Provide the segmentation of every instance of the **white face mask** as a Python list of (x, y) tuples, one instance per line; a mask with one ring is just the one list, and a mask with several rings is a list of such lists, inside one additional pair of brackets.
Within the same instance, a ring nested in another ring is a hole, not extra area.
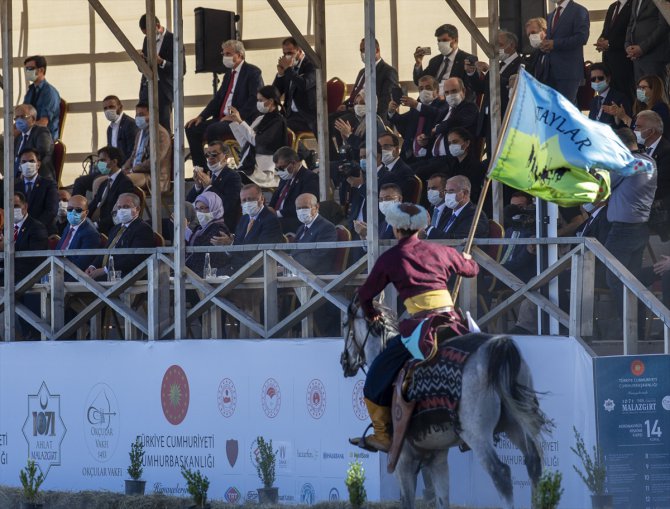
[(355, 104), (353, 108), (354, 110), (355, 115), (359, 117), (363, 117), (365, 116), (365, 112), (366, 106), (363, 104)]
[(246, 202), (242, 203), (242, 210), (243, 214), (251, 216), (255, 216), (259, 211), (261, 207), (259, 203), (255, 201), (251, 201), (253, 202)]
[(445, 97), (446, 101), (451, 108), (458, 106), (462, 101), (463, 99), (462, 95), (460, 93), (456, 93), (454, 94), (450, 94)]
[(449, 147), (449, 151), (452, 156), (457, 158), (463, 155), (465, 152), (461, 145), (457, 144), (450, 144)]
[(59, 201), (59, 204), (58, 215), (63, 217), (67, 215), (67, 211), (68, 203), (67, 201)]
[(432, 90), (423, 90), (419, 92), (419, 98), (420, 102), (424, 104), (428, 104), (432, 102), (434, 99), (434, 94)]
[(33, 162), (25, 162), (21, 163), (20, 167), (24, 178), (30, 179), (37, 174), (37, 163)]
[(451, 42), (447, 41), (438, 41), (438, 49), (440, 53), (444, 56), (449, 56), (452, 52), (453, 50), (451, 46)]
[(216, 163), (212, 164), (211, 165), (208, 161), (207, 163), (208, 169), (213, 172), (215, 173), (219, 171), (225, 167), (225, 162), (223, 161), (217, 161)]
[(501, 60), (505, 60), (507, 57), (507, 55), (504, 48), (499, 48), (498, 53), (499, 53), (499, 57)]
[(266, 105), (264, 101), (257, 101), (257, 109), (261, 114), (265, 114), (269, 112), (269, 106)]
[(224, 55), (222, 59), (222, 62), (225, 67), (230, 69), (231, 68), (232, 68), (234, 64), (233, 60), (233, 56), (226, 56)]
[(121, 224), (118, 216), (118, 211), (113, 211), (112, 218), (114, 226), (115, 225)]
[(539, 47), (542, 41), (542, 37), (541, 34), (537, 33), (538, 34), (529, 34), (529, 40), (531, 47), (535, 49)]
[(107, 109), (109, 110), (104, 110), (104, 114), (107, 120), (111, 122), (116, 122), (120, 116), (115, 110)]
[(129, 223), (134, 219), (133, 217), (133, 213), (132, 209), (123, 208), (119, 208), (117, 212), (117, 218), (119, 222), (119, 224), (125, 224)]
[(297, 209), (296, 212), (298, 220), (302, 223), (305, 224), (309, 223), (312, 219), (312, 213), (311, 208), (307, 209)]
[(36, 80), (37, 76), (37, 71), (38, 70), (35, 69), (31, 70), (24, 70), (25, 78), (32, 83)]
[(366, 53), (362, 52), (360, 53), (362, 62), (365, 63), (365, 54)]
[(15, 206), (14, 211), (14, 224), (17, 224), (23, 220), (23, 210), (20, 208), (16, 208)]
[(581, 205), (586, 213), (591, 214), (596, 208), (595, 204), (591, 203), (586, 203), (584, 204)]
[(285, 170), (277, 170), (277, 174), (280, 179), (283, 180), (288, 180), (291, 178), (291, 174), (287, 171), (289, 170), (283, 169)]
[(634, 132), (636, 136), (637, 142), (640, 145), (644, 145), (645, 143), (645, 139), (642, 135), (642, 134), (640, 130), (635, 130)]
[(388, 165), (392, 163), (396, 158), (393, 150), (382, 150), (382, 162), (384, 165)]
[(196, 215), (199, 223), (203, 228), (214, 219), (212, 213), (210, 212), (204, 212), (196, 211)]
[(439, 190), (433, 189), (429, 189), (427, 192), (427, 198), (430, 203), (434, 206), (436, 206), (440, 204), (443, 200), (443, 199)]
[(380, 201), (378, 204), (380, 212), (385, 216), (387, 215), (390, 209), (400, 202), (395, 200), (390, 200), (392, 201)]
[(456, 198), (457, 193), (446, 193), (444, 199), (445, 203), (447, 207), (453, 210), (457, 209), (459, 204), (458, 200)]

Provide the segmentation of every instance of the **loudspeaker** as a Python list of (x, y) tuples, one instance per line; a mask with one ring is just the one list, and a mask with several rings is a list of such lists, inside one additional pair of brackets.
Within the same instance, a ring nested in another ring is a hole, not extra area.
[(195, 19), (195, 49), (196, 65), (195, 72), (200, 74), (204, 72), (222, 74), (226, 69), (222, 64), (221, 46), (222, 42), (236, 38), (236, 30), (235, 26), (236, 16), (234, 12), (199, 7), (194, 9)]
[(518, 37), (519, 43), (518, 51), (526, 54), (531, 52), (532, 50), (525, 32), (525, 24), (529, 19), (538, 17), (546, 19), (546, 13), (545, 2), (541, 2), (536, 0), (499, 0), (499, 9), (500, 29), (514, 33)]

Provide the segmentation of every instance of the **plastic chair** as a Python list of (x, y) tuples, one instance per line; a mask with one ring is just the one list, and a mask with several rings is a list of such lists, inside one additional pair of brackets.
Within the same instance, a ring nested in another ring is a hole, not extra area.
[(423, 184), (419, 177), (414, 174), (409, 181), (408, 186), (408, 190), (409, 196), (403, 197), (405, 201), (418, 204), (421, 198), (422, 193), (423, 189)]
[(165, 240), (163, 236), (157, 232), (153, 232), (154, 243), (156, 248), (164, 247), (165, 245)]
[(52, 158), (54, 166), (55, 175), (55, 179), (58, 184), (58, 188), (62, 187), (61, 179), (63, 170), (66, 153), (66, 147), (64, 143), (58, 138), (54, 143), (53, 157)]
[(337, 77), (334, 77), (327, 81), (327, 105), (328, 113), (332, 115), (344, 101), (346, 94), (346, 83)]
[(289, 128), (287, 128), (287, 138), (288, 146), (292, 148), (295, 146), (296, 135), (294, 131), (293, 131)]
[(59, 139), (63, 139), (64, 127), (67, 116), (68, 110), (68, 103), (62, 98), (60, 98), (59, 111)]
[[(347, 268), (350, 248), (348, 247), (336, 248), (336, 254), (333, 261), (333, 274), (341, 274)], [(336, 225), (337, 242), (347, 242), (352, 240), (351, 232), (343, 225)]]
[(51, 250), (55, 250), (61, 238), (58, 234), (53, 234), (48, 236), (48, 249)]

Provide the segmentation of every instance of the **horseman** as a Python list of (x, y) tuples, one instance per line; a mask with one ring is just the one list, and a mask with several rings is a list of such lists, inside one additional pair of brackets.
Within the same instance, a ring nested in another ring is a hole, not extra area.
[(365, 400), (375, 433), (364, 438), (364, 444), (360, 444), (362, 438), (351, 438), (350, 443), (381, 451), (388, 452), (391, 445), (391, 418), (392, 384), (404, 364), (412, 358), (421, 359), (427, 358), (437, 346), (436, 332), (438, 328), (447, 330), (447, 338), (467, 334), (469, 330), (455, 310), (451, 295), (447, 288), (448, 281), (454, 275), (474, 278), (478, 273), (479, 267), (469, 254), (462, 254), (450, 247), (420, 240), (417, 235), (429, 225), (429, 214), (423, 207), (409, 203), (397, 203), (386, 214), (386, 222), (392, 226), (395, 238), (399, 240), (398, 244), (381, 255), (358, 293), (360, 305), (366, 317), (373, 327), (381, 321), (381, 315), (374, 309), (373, 300), (391, 282), (396, 288), (409, 316), (401, 321), (399, 328), (400, 334), (389, 341), (386, 347), (370, 365), (364, 388)]

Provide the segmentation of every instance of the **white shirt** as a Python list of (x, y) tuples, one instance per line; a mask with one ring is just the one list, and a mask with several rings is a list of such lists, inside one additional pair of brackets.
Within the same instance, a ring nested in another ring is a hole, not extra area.
[(28, 216), (28, 214), (26, 214), (20, 222), (16, 223), (15, 222), (15, 227), (19, 227), (18, 228), (19, 233), (24, 223)]
[(501, 62), (500, 71), (501, 73), (505, 68), (505, 67), (514, 61), (519, 56), (517, 52), (515, 51), (514, 53), (508, 56)]
[(239, 65), (232, 70), (236, 73), (234, 75), (232, 87), (228, 96), (226, 102), (224, 109), (224, 114), (230, 114), (230, 109), (232, 105), (232, 101), (237, 81), (238, 81), (240, 70), (244, 64), (244, 60), (243, 59)]
[(110, 123), (111, 129), (112, 129), (111, 138), (111, 146), (118, 148), (118, 135), (120, 127), (120, 123), (122, 118), (123, 112), (117, 119), (116, 121)]
[(449, 78), (450, 78), (451, 73), (457, 52), (458, 52), (458, 47), (455, 47), (449, 55), (448, 54), (447, 61), (447, 66), (444, 74), (443, 75), (443, 81)]
[(77, 231), (79, 227), (87, 220), (85, 218), (82, 222), (75, 226), (70, 225), (70, 228), (68, 232), (72, 232), (72, 234), (69, 241), (67, 245), (60, 246), (62, 250), (67, 250), (72, 242)]
[(659, 138), (645, 149), (647, 154), (647, 155), (652, 156), (654, 153), (660, 141), (661, 137), (660, 135)]
[(392, 171), (393, 168), (399, 159), (399, 157), (392, 162), (388, 165), (386, 165), (386, 168), (390, 171)]

